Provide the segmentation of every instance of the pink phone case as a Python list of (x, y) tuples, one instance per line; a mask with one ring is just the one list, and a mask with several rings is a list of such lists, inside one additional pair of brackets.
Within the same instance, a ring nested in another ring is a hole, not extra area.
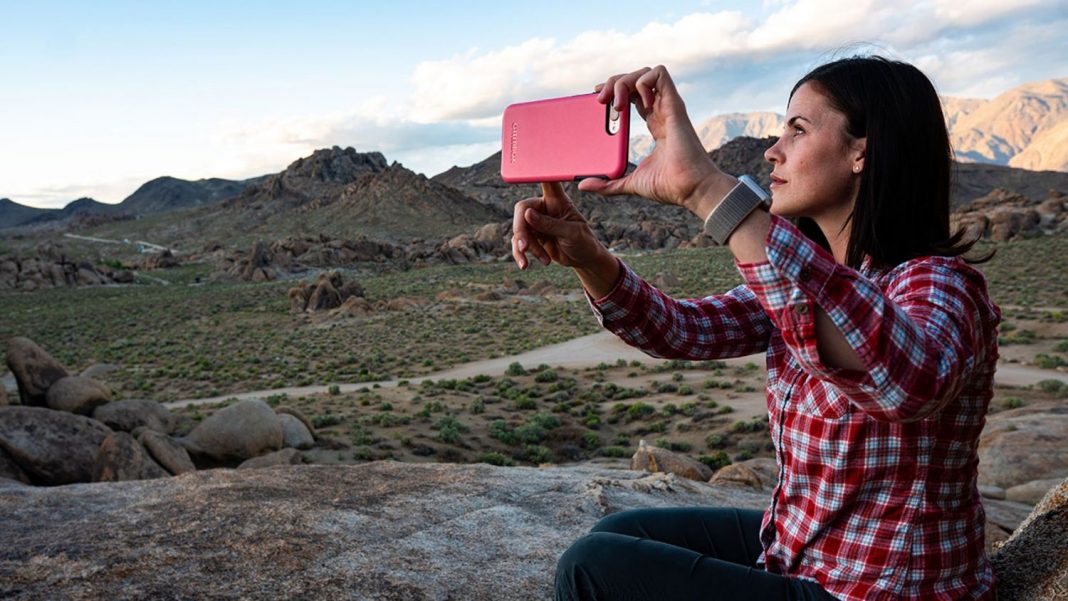
[(504, 181), (511, 183), (525, 183), (549, 181), (570, 181), (587, 177), (602, 177), (613, 179), (620, 177), (626, 171), (629, 142), (629, 106), (619, 113), (619, 129), (615, 134), (609, 133), (609, 106), (597, 102), (597, 93), (514, 104), (507, 107), (503, 116), (501, 174)]

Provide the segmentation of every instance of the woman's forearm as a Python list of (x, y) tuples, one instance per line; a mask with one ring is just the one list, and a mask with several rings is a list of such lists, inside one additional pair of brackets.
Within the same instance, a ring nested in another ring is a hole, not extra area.
[(601, 299), (608, 295), (615, 287), (619, 279), (620, 273), (619, 263), (615, 256), (605, 250), (593, 264), (585, 267), (575, 267), (574, 271), (581, 281), (584, 288), (594, 300)]

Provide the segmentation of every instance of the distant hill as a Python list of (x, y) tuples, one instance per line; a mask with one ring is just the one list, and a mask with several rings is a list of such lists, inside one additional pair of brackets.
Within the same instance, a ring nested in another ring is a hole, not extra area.
[(53, 211), (52, 209), (45, 209), (25, 206), (6, 198), (0, 199), (0, 229), (12, 227), (25, 223), (39, 216), (47, 214)]
[(243, 180), (230, 180), (217, 178), (203, 179), (193, 181), (164, 176), (145, 183), (118, 205), (120, 211), (133, 216), (145, 216), (211, 204), (236, 196), (250, 185), (261, 182), (269, 176), (264, 176)]

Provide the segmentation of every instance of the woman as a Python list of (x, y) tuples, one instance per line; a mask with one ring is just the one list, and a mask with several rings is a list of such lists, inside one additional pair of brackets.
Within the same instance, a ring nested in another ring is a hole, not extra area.
[(561, 556), (556, 573), (557, 599), (993, 599), (994, 575), (984, 551), (984, 512), (976, 489), (977, 443), (992, 392), (999, 310), (988, 298), (984, 276), (960, 257), (975, 244), (949, 232), (950, 150), (939, 100), (929, 80), (913, 66), (876, 57), (855, 57), (820, 66), (800, 80), (791, 93), (783, 135), (764, 155), (773, 164), (771, 209), (713, 164), (699, 142), (668, 72), (662, 67), (611, 77), (599, 89), (601, 101), (622, 109), (631, 100), (655, 139), (655, 149), (630, 175), (615, 181), (584, 180), (579, 189), (608, 195), (633, 194), (685, 207), (706, 222), (706, 230), (729, 245), (745, 283), (724, 294), (684, 301), (669, 298), (647, 284), (603, 247), (558, 185), (544, 185), (545, 196), (520, 201), (515, 209), (513, 255), (521, 269), (529, 264), (526, 254), (574, 268), (602, 325), (654, 356), (700, 360), (767, 352), (769, 419), (780, 474), (767, 512), (706, 508), (627, 511), (606, 517)]

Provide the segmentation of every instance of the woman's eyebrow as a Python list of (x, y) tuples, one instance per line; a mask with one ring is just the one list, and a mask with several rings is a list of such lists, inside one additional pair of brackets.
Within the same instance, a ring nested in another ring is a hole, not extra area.
[(795, 115), (789, 119), (786, 124), (788, 128), (794, 125), (796, 121), (801, 120), (808, 122), (810, 124), (814, 124), (811, 120), (801, 115)]

